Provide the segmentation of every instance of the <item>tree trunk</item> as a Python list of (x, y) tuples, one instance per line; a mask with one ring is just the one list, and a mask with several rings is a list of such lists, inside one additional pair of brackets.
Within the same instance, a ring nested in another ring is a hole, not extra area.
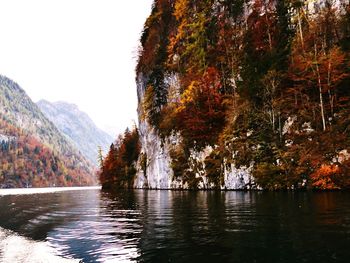
[(279, 111), (278, 115), (279, 114), (278, 120), (279, 128), (279, 137), (281, 143), (282, 141), (282, 133), (281, 118), (281, 114)]
[(318, 63), (317, 56), (317, 51), (316, 42), (314, 45), (315, 56), (315, 60), (316, 70), (318, 84), (319, 94), (320, 104), (321, 114), (323, 130), (324, 131), (326, 130), (326, 126), (324, 110), (323, 96), (322, 91), (321, 77), (320, 75)]
[(331, 112), (331, 116), (333, 119), (334, 115), (334, 97), (331, 91), (331, 63), (329, 58), (328, 67), (328, 71), (327, 82), (328, 90), (329, 100)]
[(272, 51), (273, 46), (272, 45), (272, 38), (271, 33), (270, 24), (268, 20), (268, 7), (265, 1), (264, 0), (265, 16), (265, 20), (267, 27), (268, 40), (269, 44), (270, 51)]
[(302, 28), (300, 14), (299, 10), (298, 9), (297, 14), (298, 25), (300, 38), (302, 48), (304, 51), (304, 41)]

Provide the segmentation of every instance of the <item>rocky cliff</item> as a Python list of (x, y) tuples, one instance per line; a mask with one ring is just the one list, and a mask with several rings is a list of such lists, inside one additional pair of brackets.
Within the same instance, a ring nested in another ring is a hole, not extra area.
[(293, 189), (302, 188), (335, 189), (350, 188), (350, 159), (341, 153), (350, 152), (350, 142), (348, 117), (350, 110), (349, 33), (349, 3), (345, 1), (250, 1), (221, 1), (155, 0), (151, 14), (146, 21), (140, 40), (139, 61), (136, 69), (139, 106), (139, 128), (141, 151), (134, 180), (134, 187), (143, 188), (187, 189)]
[[(311, 189), (341, 189), (350, 188), (350, 132), (350, 93), (349, 89), (350, 77), (350, 33), (349, 22), (350, 6), (348, 1), (316, 1), (236, 0), (209, 1), (191, 0), (155, 0), (140, 39), (139, 59), (136, 69), (137, 81), (140, 146), (129, 151), (137, 155), (141, 151), (136, 165), (130, 164), (113, 175), (113, 165), (108, 169), (112, 175), (111, 181), (127, 181), (127, 185), (142, 188), (189, 189), (266, 189), (270, 190)], [(117, 153), (123, 153), (125, 147), (117, 147)]]
[[(137, 170), (134, 182), (134, 188), (157, 189), (210, 189), (233, 190), (256, 188), (253, 176), (251, 174), (251, 167), (242, 166), (244, 167), (237, 168), (234, 163), (222, 163), (217, 175), (222, 179), (219, 185), (209, 181), (205, 161), (213, 151), (213, 147), (209, 146), (200, 151), (192, 149), (188, 158), (180, 160), (189, 164), (184, 166), (187, 171), (180, 171), (181, 175), (177, 176), (174, 172), (175, 164), (174, 159), (176, 158), (173, 153), (177, 151), (181, 146), (183, 140), (180, 133), (173, 133), (169, 136), (161, 137), (158, 130), (150, 124), (145, 115), (144, 103), (145, 99), (145, 89), (147, 81), (143, 77), (139, 77), (137, 83), (137, 92), (139, 100), (138, 114), (139, 118), (139, 131), (141, 146), (141, 153), (137, 165)], [(191, 182), (185, 172), (191, 173), (194, 178), (195, 183)], [(176, 78), (172, 82), (170, 89), (174, 87), (179, 87), (179, 83), (176, 83)]]

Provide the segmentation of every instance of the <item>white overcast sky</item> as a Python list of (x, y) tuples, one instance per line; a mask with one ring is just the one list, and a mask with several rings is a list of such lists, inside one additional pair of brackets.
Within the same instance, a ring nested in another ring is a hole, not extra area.
[(60, 100), (76, 104), (81, 110), (86, 112), (98, 126), (115, 134), (130, 126), (133, 120), (137, 121), (136, 107), (137, 103), (135, 77), (136, 52), (140, 35), (145, 21), (151, 10), (152, 0), (0, 0), (0, 74), (7, 76), (17, 82), (35, 102), (41, 99), (45, 99), (52, 102)]

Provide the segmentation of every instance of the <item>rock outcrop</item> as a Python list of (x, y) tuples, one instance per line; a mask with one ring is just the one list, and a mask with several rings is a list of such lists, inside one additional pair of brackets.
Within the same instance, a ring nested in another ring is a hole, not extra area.
[[(144, 116), (144, 111), (142, 103), (145, 95), (145, 79), (139, 76), (137, 86), (137, 91), (139, 102), (138, 112), (139, 118), (139, 131), (141, 146), (141, 153), (138, 162), (136, 175), (134, 181), (134, 188), (155, 189), (189, 189), (190, 187), (187, 181), (182, 177), (178, 177), (174, 175), (171, 153), (172, 150), (179, 146), (182, 140), (180, 134), (174, 134), (165, 138), (161, 138), (156, 128), (151, 125)], [(205, 166), (205, 160), (212, 152), (213, 148), (209, 146), (200, 151), (191, 150), (191, 154), (187, 161), (188, 163), (188, 170), (193, 173), (198, 182), (195, 188), (200, 189), (242, 190), (243, 189), (250, 189), (256, 187), (254, 180), (251, 174), (251, 167), (244, 167), (236, 168), (234, 164), (223, 163), (220, 176), (223, 182), (219, 185), (209, 182)], [(174, 81), (174, 77), (171, 87), (178, 86)]]

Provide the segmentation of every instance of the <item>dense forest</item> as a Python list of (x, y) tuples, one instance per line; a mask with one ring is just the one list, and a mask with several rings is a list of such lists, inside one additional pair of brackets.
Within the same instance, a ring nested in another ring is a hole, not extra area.
[[(350, 52), (350, 6), (347, 0), (321, 0), (317, 1), (283, 0), (155, 0), (151, 14), (145, 24), (140, 40), (139, 59), (136, 71), (138, 80), (145, 82), (145, 93), (141, 99), (141, 117), (153, 126), (163, 140), (175, 134), (181, 134), (181, 144), (171, 151), (173, 174), (185, 178), (191, 188), (196, 188), (198, 179), (189, 167), (189, 158), (193, 150), (200, 151), (209, 145), (214, 149), (205, 161), (206, 175), (210, 181), (219, 187), (222, 182), (222, 167), (231, 163), (238, 167), (251, 167), (257, 188), (274, 190), (303, 188), (326, 189), (350, 188)], [(113, 151), (119, 151), (122, 144), (113, 147), (104, 164), (105, 168)]]
[(0, 75), (0, 188), (25, 187), (68, 186), (93, 185), (97, 183), (96, 172), (91, 164), (74, 147), (71, 143), (64, 135), (60, 133), (55, 124), (49, 121), (21, 87), (17, 83), (3, 75)]
[(139, 156), (140, 150), (140, 145), (138, 131), (135, 126), (131, 132), (128, 128), (125, 130), (124, 134), (119, 136), (115, 142), (111, 144), (109, 151), (106, 157), (103, 158), (101, 148), (99, 154), (99, 160), (101, 169), (99, 175), (99, 179), (101, 183), (103, 188), (111, 188), (115, 187), (120, 188), (132, 188), (133, 179), (136, 173), (136, 163)]
[(91, 185), (96, 184), (92, 176), (85, 176), (90, 171), (86, 168), (79, 165), (80, 160), (75, 160), (73, 156), (66, 158), (53, 153), (53, 151), (38, 140), (24, 131), (10, 124), (5, 117), (0, 115), (0, 188), (19, 187), (37, 187), (60, 186), (70, 186)]

